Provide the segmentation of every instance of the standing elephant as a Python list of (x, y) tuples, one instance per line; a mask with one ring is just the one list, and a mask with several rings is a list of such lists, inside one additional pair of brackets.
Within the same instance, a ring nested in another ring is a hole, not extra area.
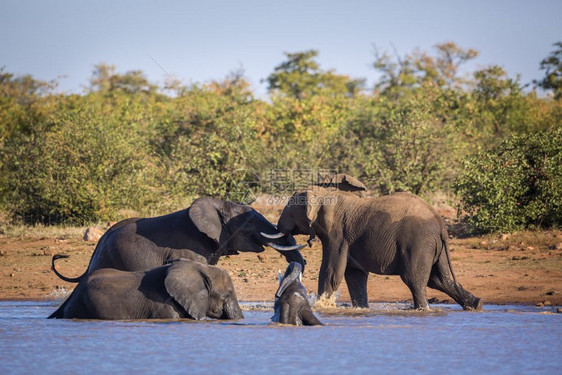
[(288, 267), (284, 275), (279, 278), (280, 285), (275, 295), (274, 314), (272, 321), (277, 323), (297, 325), (323, 325), (313, 313), (307, 297), (306, 288), (301, 284), (302, 274), (302, 269), (301, 265), (295, 262), (291, 262)]
[(276, 227), (255, 210), (248, 206), (209, 197), (203, 197), (194, 201), (191, 207), (168, 215), (151, 218), (133, 218), (124, 220), (112, 226), (100, 239), (92, 255), (88, 268), (84, 274), (75, 278), (66, 277), (55, 271), (60, 278), (68, 282), (79, 282), (90, 273), (100, 268), (112, 268), (127, 271), (145, 271), (162, 265), (168, 260), (182, 258), (193, 259), (197, 254), (205, 258), (208, 264), (215, 265), (221, 256), (240, 252), (263, 252), (266, 245), (283, 252), (288, 262), (295, 261), (304, 265), (305, 261), (298, 250), (305, 245), (297, 245), (292, 235), (264, 237), (269, 234), (278, 232)]
[(482, 301), (464, 289), (456, 281), (449, 258), (447, 230), (442, 218), (425, 202), (416, 196), (408, 193), (401, 193), (373, 198), (363, 198), (364, 186), (354, 178), (344, 175), (336, 175), (332, 180), (295, 193), (284, 209), (278, 223), (278, 228), (282, 234), (310, 234), (309, 242), (316, 234), (322, 242), (322, 261), (319, 274), (318, 294), (330, 296), (339, 286), (344, 275), (353, 306), (368, 308), (367, 279), (369, 272), (384, 275), (399, 275), (413, 295), (414, 307), (418, 309), (428, 309), (426, 286), (446, 293), (464, 308), (476, 310), (481, 309)]
[(231, 279), (226, 271), (216, 267), (188, 260), (177, 260), (168, 265), (162, 266), (148, 271), (130, 272), (107, 268), (95, 270), (86, 276), (67, 300), (48, 318), (107, 319), (168, 319), (187, 318), (200, 320), (206, 317), (220, 319), (242, 319), (243, 317)]

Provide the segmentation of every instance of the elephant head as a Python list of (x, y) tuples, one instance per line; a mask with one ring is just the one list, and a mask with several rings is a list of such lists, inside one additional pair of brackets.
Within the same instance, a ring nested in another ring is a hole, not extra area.
[(244, 319), (243, 315), (238, 302), (232, 281), (227, 272), (217, 267), (190, 261), (179, 260), (172, 263), (168, 268), (164, 283), (167, 291), (170, 295), (192, 318), (200, 320), (206, 317), (221, 319)]
[(285, 234), (301, 234), (310, 236), (308, 242), (315, 238), (316, 233), (313, 228), (313, 224), (318, 220), (329, 220), (329, 216), (330, 208), (332, 208), (337, 204), (338, 196), (345, 195), (355, 195), (363, 198), (366, 187), (358, 180), (350, 176), (343, 174), (336, 174), (323, 180), (323, 181), (312, 186), (308, 189), (295, 192), (284, 209), (278, 223), (278, 229)]
[(304, 266), (304, 259), (298, 250), (305, 245), (297, 245), (294, 239), (290, 234), (280, 236), (277, 228), (258, 212), (249, 206), (236, 203), (208, 197), (196, 199), (189, 210), (189, 216), (198, 229), (212, 239), (221, 247), (230, 253), (243, 252), (264, 252), (264, 246), (270, 246), (277, 250), (282, 251), (288, 262), (295, 261)]

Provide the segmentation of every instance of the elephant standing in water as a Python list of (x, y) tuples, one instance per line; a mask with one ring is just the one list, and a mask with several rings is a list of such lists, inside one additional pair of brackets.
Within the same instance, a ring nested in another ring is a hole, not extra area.
[(167, 265), (147, 271), (129, 272), (112, 269), (98, 269), (89, 274), (80, 283), (69, 298), (48, 318), (107, 319), (165, 319), (188, 318), (200, 320), (206, 317), (221, 319), (242, 319), (243, 315), (238, 302), (232, 281), (226, 271), (216, 267), (189, 260), (176, 260)]
[(307, 297), (306, 289), (301, 283), (302, 273), (302, 269), (301, 265), (295, 262), (291, 262), (283, 276), (280, 275), (280, 285), (275, 295), (274, 314), (272, 321), (284, 324), (301, 325), (323, 325), (313, 313)]
[(100, 239), (92, 255), (88, 268), (83, 275), (75, 278), (66, 277), (55, 271), (60, 278), (68, 282), (78, 282), (87, 275), (95, 270), (103, 268), (113, 268), (126, 271), (145, 271), (162, 265), (168, 260), (183, 258), (195, 260), (205, 259), (208, 264), (215, 265), (221, 256), (240, 252), (262, 252), (267, 245), (283, 253), (288, 262), (295, 261), (304, 266), (305, 261), (299, 251), (304, 245), (296, 245), (294, 238), (290, 235), (279, 237), (272, 239), (264, 236), (278, 232), (276, 227), (260, 214), (249, 206), (207, 197), (203, 197), (194, 201), (191, 207), (168, 215), (151, 218), (133, 218), (124, 220), (112, 226)]
[(344, 175), (338, 175), (307, 190), (296, 192), (284, 209), (278, 223), (279, 233), (310, 235), (309, 244), (316, 234), (322, 242), (322, 261), (319, 274), (318, 294), (329, 296), (338, 289), (343, 277), (346, 281), (353, 306), (368, 308), (367, 285), (368, 274), (399, 275), (412, 292), (415, 309), (429, 309), (425, 286), (445, 292), (465, 309), (480, 310), (483, 301), (464, 289), (457, 282), (450, 263), (448, 247), (448, 236), (445, 224), (440, 216), (425, 202), (416, 196), (408, 193), (401, 193), (373, 198), (363, 198), (364, 185), (352, 177)]

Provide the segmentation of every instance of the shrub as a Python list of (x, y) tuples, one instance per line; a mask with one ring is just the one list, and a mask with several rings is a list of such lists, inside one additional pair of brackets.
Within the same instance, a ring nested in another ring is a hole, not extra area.
[(455, 190), (462, 200), (460, 210), (465, 211), (465, 220), (473, 225), (476, 232), (513, 231), (525, 228), (559, 226), (562, 222), (562, 127), (554, 130), (524, 135), (515, 135), (511, 136), (490, 152), (483, 152), (464, 161), (464, 173), (459, 177), (454, 185)]
[(4, 170), (7, 176), (2, 194), (10, 213), (28, 223), (65, 223), (80, 224), (92, 221), (115, 219), (118, 209), (150, 206), (151, 197), (156, 195), (151, 184), (156, 179), (150, 175), (156, 173), (155, 164), (150, 156), (146, 138), (141, 135), (137, 127), (140, 119), (126, 121), (122, 114), (128, 111), (115, 111), (108, 115), (100, 114), (99, 106), (91, 103), (82, 103), (74, 108), (62, 109), (41, 132), (12, 138), (6, 145), (7, 162)]

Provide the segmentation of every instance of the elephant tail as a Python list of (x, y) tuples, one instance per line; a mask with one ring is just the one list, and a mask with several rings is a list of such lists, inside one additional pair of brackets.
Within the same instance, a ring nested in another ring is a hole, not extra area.
[(70, 257), (68, 256), (70, 255), (55, 254), (52, 258), (52, 269), (57, 276), (64, 281), (72, 283), (76, 283), (80, 282), (80, 281), (84, 275), (84, 274), (78, 277), (72, 278), (67, 277), (63, 275), (58, 272), (55, 266), (55, 261), (58, 259), (62, 259)]
[(441, 235), (443, 250), (445, 253), (450, 271), (452, 276), (455, 288), (459, 294), (462, 294), (461, 289), (456, 279), (456, 278), (455, 274), (453, 270), (449, 252), (448, 238), (448, 234), (445, 228), (444, 228), (441, 234)]

